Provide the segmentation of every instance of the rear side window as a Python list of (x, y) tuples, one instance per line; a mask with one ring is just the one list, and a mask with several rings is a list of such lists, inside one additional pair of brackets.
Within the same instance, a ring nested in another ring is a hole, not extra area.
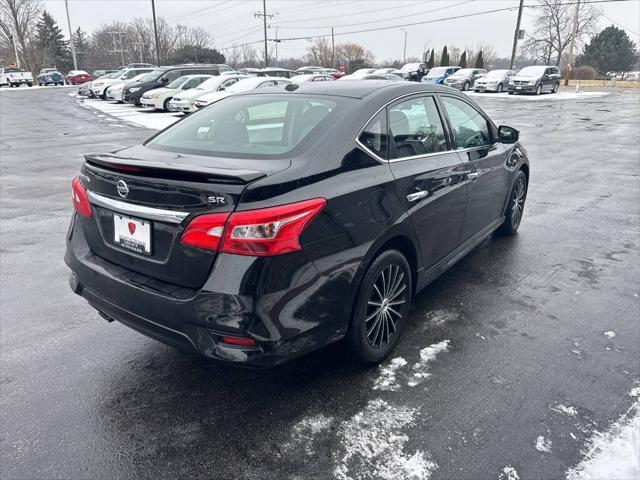
[(334, 114), (338, 106), (334, 101), (300, 96), (285, 99), (281, 96), (258, 95), (228, 97), (186, 118), (158, 135), (146, 144), (150, 147), (170, 151), (216, 156), (255, 158), (284, 155), (301, 143), (323, 121)]
[(386, 115), (386, 111), (384, 110), (375, 115), (363, 130), (358, 138), (359, 142), (382, 159), (387, 159), (388, 135), (388, 131)]
[(469, 104), (459, 99), (443, 95), (442, 99), (449, 118), (458, 149), (462, 149), (486, 146), (491, 145), (491, 137), (488, 122), (481, 113)]
[(389, 109), (389, 125), (397, 158), (402, 158), (420, 155), (424, 155), (441, 152), (447, 150), (447, 143), (442, 122), (433, 97), (416, 97), (394, 105)]

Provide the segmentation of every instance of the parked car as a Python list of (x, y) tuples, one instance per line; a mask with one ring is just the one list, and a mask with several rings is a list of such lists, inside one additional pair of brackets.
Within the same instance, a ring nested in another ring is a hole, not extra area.
[(420, 82), (423, 77), (428, 73), (428, 68), (426, 63), (409, 63), (400, 68), (403, 78), (410, 81)]
[(4, 67), (0, 69), (0, 87), (4, 85), (11, 87), (19, 87), (20, 85), (25, 84), (30, 87), (33, 86), (33, 78), (32, 74), (19, 67)]
[(91, 88), (92, 96), (106, 100), (107, 96), (107, 89), (112, 86), (125, 81), (131, 81), (131, 79), (137, 76), (141, 73), (148, 73), (154, 70), (149, 67), (140, 67), (132, 68), (126, 67), (111, 75), (102, 77), (93, 82)]
[(197, 99), (206, 94), (218, 91), (223, 91), (240, 80), (251, 77), (248, 75), (235, 74), (216, 76), (210, 78), (191, 90), (181, 92), (175, 95), (168, 105), (169, 111), (173, 111), (186, 113), (190, 113), (197, 110), (196, 103)]
[(344, 76), (341, 80), (351, 81), (362, 80), (380, 80), (396, 82), (400, 82), (405, 81), (403, 78), (397, 75), (391, 74), (375, 73), (371, 73), (373, 74), (369, 74), (358, 76)]
[(270, 77), (250, 77), (241, 80), (228, 87), (223, 91), (217, 91), (205, 94), (199, 97), (195, 102), (195, 106), (199, 109), (207, 106), (231, 95), (252, 90), (277, 86), (283, 86), (292, 83), (290, 79)]
[(46, 68), (48, 69), (43, 69), (37, 77), (37, 81), (39, 86), (56, 85), (62, 86), (66, 83), (63, 76), (58, 70), (52, 69)]
[(123, 103), (123, 92), (124, 88), (127, 83), (134, 83), (138, 82), (145, 76), (147, 72), (143, 72), (134, 77), (129, 80), (120, 82), (112, 85), (108, 87), (105, 91), (106, 96), (108, 100), (116, 101), (119, 103)]
[(304, 66), (297, 69), (295, 70), (299, 74), (320, 73), (322, 73), (325, 69), (325, 67), (317, 66)]
[(139, 82), (130, 85), (126, 85), (123, 92), (123, 101), (140, 106), (140, 101), (143, 94), (150, 90), (163, 87), (177, 79), (185, 75), (219, 75), (225, 71), (232, 71), (232, 69), (226, 65), (220, 64), (187, 64), (183, 65), (167, 66), (156, 68), (151, 71)]
[(92, 81), (94, 79), (87, 72), (80, 70), (73, 70), (68, 72), (67, 76), (65, 78), (65, 82), (70, 85), (77, 85)]
[(115, 78), (119, 75), (119, 71), (105, 74), (97, 78), (94, 78), (94, 80), (80, 85), (78, 89), (78, 94), (82, 96), (87, 96), (93, 98), (95, 97), (92, 91), (93, 86), (96, 82), (105, 80), (106, 79), (110, 79)]
[(212, 78), (212, 75), (187, 75), (180, 77), (169, 84), (165, 87), (149, 90), (142, 95), (140, 102), (143, 107), (150, 107), (159, 110), (169, 111), (168, 105), (175, 95), (182, 93), (198, 86), (208, 79)]
[(380, 69), (376, 69), (373, 73), (378, 74), (378, 73), (387, 74), (393, 73), (394, 71), (398, 71), (398, 69), (394, 68), (378, 68)]
[(500, 93), (507, 88), (511, 77), (516, 73), (511, 70), (500, 69), (490, 71), (485, 75), (475, 81), (474, 85), (474, 89), (476, 92), (491, 91)]
[(556, 93), (560, 87), (561, 74), (558, 66), (528, 66), (520, 70), (511, 79), (508, 86), (508, 94), (521, 93), (532, 93), (539, 95), (544, 92)]
[(485, 75), (487, 71), (483, 69), (473, 68), (467, 68), (459, 70), (447, 77), (444, 81), (444, 85), (464, 91), (466, 91), (473, 87), (476, 80)]
[(268, 67), (259, 70), (255, 72), (257, 76), (281, 77), (286, 78), (291, 78), (297, 75), (297, 72), (289, 69), (280, 68), (272, 67)]
[(335, 79), (338, 79), (346, 75), (346, 73), (333, 68), (324, 68), (320, 73), (328, 75)]
[(434, 84), (438, 84), (442, 85), (445, 79), (462, 68), (458, 66), (449, 66), (447, 67), (436, 67), (431, 69), (421, 80), (422, 83)]
[(65, 261), (71, 270), (70, 287), (110, 322), (117, 320), (149, 337), (223, 362), (259, 366), (275, 365), (344, 338), (362, 361), (375, 364), (388, 356), (408, 324), (411, 298), (496, 230), (513, 235), (520, 226), (527, 193), (529, 162), (515, 129), (497, 125), (467, 96), (448, 88), (404, 82), (382, 85), (375, 82), (311, 82), (288, 89), (260, 89), (233, 95), (173, 124), (144, 143), (105, 154), (86, 155), (80, 174), (72, 183), (74, 212), (67, 235)]
[(260, 69), (258, 68), (254, 68), (248, 67), (250, 68), (243, 68), (238, 70), (237, 73), (245, 75), (251, 75), (255, 76)]
[(105, 75), (117, 72), (119, 70), (94, 70), (91, 74), (91, 76), (95, 79)]
[(300, 74), (295, 76), (291, 78), (291, 81), (295, 83), (311, 82), (328, 81), (335, 81), (335, 78), (326, 74), (321, 73), (319, 74)]

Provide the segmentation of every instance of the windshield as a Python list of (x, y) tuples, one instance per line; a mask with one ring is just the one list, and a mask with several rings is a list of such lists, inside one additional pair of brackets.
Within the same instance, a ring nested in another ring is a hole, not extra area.
[(545, 66), (529, 66), (520, 70), (518, 73), (519, 76), (538, 76), (543, 74), (546, 68)]
[(179, 153), (188, 153), (213, 156), (261, 158), (285, 154), (294, 148), (318, 126), (325, 119), (332, 116), (337, 109), (337, 102), (323, 98), (307, 97), (296, 95), (248, 95), (229, 97), (189, 116), (150, 140), (146, 145), (153, 148)]
[(437, 77), (445, 74), (447, 70), (447, 67), (436, 67), (438, 68), (434, 68), (429, 71), (427, 77)]
[(194, 89), (196, 90), (208, 90), (217, 88), (220, 83), (227, 80), (232, 77), (226, 76), (228, 77), (217, 77), (209, 79), (205, 81), (201, 84)]
[(506, 74), (507, 70), (495, 70), (488, 72), (485, 76), (485, 77), (490, 78), (498, 78), (503, 76)]
[(452, 74), (453, 75), (460, 76), (464, 76), (472, 74), (475, 69), (469, 68), (465, 69), (461, 69)]
[(166, 69), (156, 69), (147, 73), (140, 81), (143, 82), (154, 81), (156, 80), (165, 73)]

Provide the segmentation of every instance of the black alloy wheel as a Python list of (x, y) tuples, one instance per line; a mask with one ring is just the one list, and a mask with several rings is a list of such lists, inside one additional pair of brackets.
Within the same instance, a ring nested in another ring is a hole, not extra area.
[(516, 178), (509, 198), (504, 221), (500, 228), (501, 232), (508, 235), (513, 234), (518, 230), (522, 220), (527, 193), (527, 180), (524, 173), (521, 169), (516, 175)]
[(349, 339), (358, 357), (366, 363), (376, 363), (384, 359), (393, 348), (407, 322), (412, 292), (412, 278), (408, 263), (405, 257), (398, 250), (386, 250), (370, 266), (363, 278), (356, 301), (353, 321), (349, 334)]

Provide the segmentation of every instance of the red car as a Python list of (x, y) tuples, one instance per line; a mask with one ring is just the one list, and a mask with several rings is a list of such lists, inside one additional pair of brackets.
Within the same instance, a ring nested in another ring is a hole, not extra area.
[(92, 76), (86, 72), (81, 70), (72, 70), (66, 75), (65, 80), (66, 84), (75, 85), (82, 84), (93, 80)]

